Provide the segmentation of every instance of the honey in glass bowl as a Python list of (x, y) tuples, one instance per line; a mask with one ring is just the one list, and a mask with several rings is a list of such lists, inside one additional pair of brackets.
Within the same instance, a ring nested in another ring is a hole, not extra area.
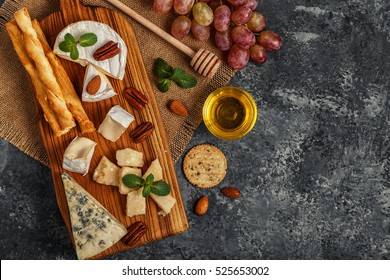
[(226, 86), (218, 89), (211, 93), (206, 100), (203, 107), (203, 121), (210, 132), (215, 136), (223, 140), (234, 140), (242, 138), (250, 132), (256, 123), (257, 117), (257, 107), (255, 101), (249, 93), (240, 88), (232, 86)]

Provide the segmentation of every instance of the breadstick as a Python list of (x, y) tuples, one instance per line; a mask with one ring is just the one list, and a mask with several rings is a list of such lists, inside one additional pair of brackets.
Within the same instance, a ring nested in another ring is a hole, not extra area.
[(47, 58), (46, 57), (41, 44), (33, 27), (30, 17), (26, 8), (23, 8), (14, 13), (14, 17), (19, 27), (22, 31), (26, 50), (30, 57), (34, 62), (39, 75), (40, 79), (45, 86), (47, 90), (46, 92), (49, 103), (56, 115), (59, 123), (62, 129), (75, 126), (75, 123), (71, 113), (67, 107), (60, 87), (56, 79), (51, 66)]
[(38, 22), (35, 18), (32, 22), (32, 25), (36, 32), (39, 40), (48, 59), (52, 67), (58, 83), (61, 87), (64, 99), (67, 105), (73, 116), (79, 124), (82, 133), (92, 132), (95, 131), (94, 124), (90, 121), (83, 108), (80, 99), (75, 90), (74, 87), (61, 63), (58, 58), (53, 52), (50, 46), (47, 41), (45, 36)]
[(45, 93), (46, 89), (42, 82), (40, 81), (38, 73), (33, 63), (29, 57), (27, 52), (24, 46), (23, 37), (22, 33), (15, 21), (12, 21), (6, 24), (6, 28), (9, 35), (13, 44), (15, 50), (22, 64), (26, 70), (29, 75), (35, 89), (35, 96), (39, 103), (42, 109), (45, 118), (48, 123), (57, 137), (61, 135), (67, 133), (70, 128), (66, 130), (61, 130), (56, 117), (54, 113), (51, 109), (45, 97), (46, 95)]

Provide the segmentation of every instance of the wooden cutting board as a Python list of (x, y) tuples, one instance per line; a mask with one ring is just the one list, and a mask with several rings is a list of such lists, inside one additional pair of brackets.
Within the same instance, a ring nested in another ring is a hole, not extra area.
[[(97, 132), (82, 135), (89, 138), (97, 143), (89, 172), (86, 176), (74, 173), (68, 172), (75, 180), (89, 192), (104, 206), (126, 227), (137, 221), (142, 221), (148, 226), (148, 230), (136, 246), (141, 245), (183, 232), (188, 228), (188, 224), (172, 160), (164, 126), (156, 100), (132, 26), (125, 17), (118, 13), (104, 8), (91, 8), (83, 6), (78, 0), (60, 0), (60, 12), (53, 13), (40, 22), (42, 28), (52, 47), (58, 33), (69, 24), (82, 20), (93, 20), (107, 24), (120, 34), (128, 48), (126, 71), (123, 81), (109, 78), (118, 96), (102, 101), (93, 103), (83, 103), (86, 113), (97, 128), (101, 124), (110, 108), (115, 105), (119, 105), (135, 116), (135, 120), (115, 144), (105, 139)], [(171, 187), (171, 194), (177, 201), (170, 214), (164, 217), (158, 215), (158, 208), (152, 199), (148, 198), (146, 215), (140, 215), (130, 218), (125, 215), (126, 195), (120, 195), (117, 187), (102, 185), (92, 180), (92, 174), (103, 155), (116, 164), (115, 151), (127, 147), (132, 148), (143, 152), (145, 164), (143, 168), (144, 173), (153, 159), (158, 158), (163, 168), (163, 180), (169, 183)], [(40, 113), (39, 117), (39, 127), (49, 158), (58, 205), (73, 242), (69, 215), (65, 193), (60, 175), (63, 171), (62, 164), (64, 151), (74, 137), (81, 134), (79, 128), (74, 129), (69, 133), (60, 137), (55, 137), (51, 129)], [(150, 103), (141, 111), (135, 110), (127, 103), (122, 94), (124, 89), (130, 86), (135, 87), (148, 97)], [(81, 93), (85, 68), (76, 63), (61, 59), (62, 63), (74, 85), (77, 92)], [(155, 129), (151, 136), (138, 145), (131, 140), (129, 133), (137, 125), (145, 121), (149, 121), (153, 123)], [(132, 248), (119, 241), (118, 243), (95, 257), (96, 259), (105, 257)]]

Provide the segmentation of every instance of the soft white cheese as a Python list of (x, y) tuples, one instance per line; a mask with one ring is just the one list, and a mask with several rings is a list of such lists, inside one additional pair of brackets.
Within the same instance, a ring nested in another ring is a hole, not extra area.
[[(63, 58), (80, 64), (84, 67), (90, 63), (94, 65), (106, 74), (115, 78), (122, 80), (124, 76), (127, 56), (127, 48), (122, 38), (112, 28), (105, 24), (94, 21), (80, 21), (69, 25), (62, 30), (58, 35), (55, 42), (53, 50), (54, 53)], [(86, 33), (91, 33), (91, 32), (95, 34), (98, 39), (97, 43), (89, 47), (81, 47), (78, 43), (77, 48), (79, 52), (79, 58), (76, 60), (71, 60), (69, 52), (64, 52), (59, 49), (59, 44), (64, 40), (65, 34), (70, 33), (75, 38), (76, 42), (79, 40), (80, 36)], [(93, 57), (94, 52), (109, 41), (118, 42), (118, 46), (121, 50), (119, 54), (111, 58), (101, 61), (96, 61)]]
[(85, 175), (88, 173), (89, 168), (96, 144), (96, 142), (84, 137), (78, 137), (76, 136), (68, 146), (64, 153), (63, 164), (63, 168), (66, 170)]
[[(106, 76), (92, 65), (93, 64), (89, 64), (86, 69), (84, 80), (82, 95), (82, 101), (85, 102), (95, 102), (107, 99), (112, 97), (116, 95), (116, 94), (111, 84)], [(90, 81), (97, 75), (101, 77), (101, 84), (97, 92), (96, 93), (92, 95), (87, 92), (86, 88)]]
[(119, 241), (127, 232), (126, 228), (106, 209), (89, 193), (76, 182), (72, 177), (65, 173), (64, 172), (61, 176), (64, 186), (70, 217), (72, 233), (73, 234), (76, 252), (78, 259), (85, 259), (90, 258), (104, 251)]
[(134, 120), (134, 117), (120, 106), (116, 105), (109, 110), (106, 117), (102, 123), (99, 127), (98, 132), (106, 139), (114, 142), (118, 139)]

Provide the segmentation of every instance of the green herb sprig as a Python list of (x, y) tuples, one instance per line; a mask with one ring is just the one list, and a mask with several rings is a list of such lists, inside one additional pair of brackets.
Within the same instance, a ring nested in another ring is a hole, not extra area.
[(59, 47), (60, 50), (64, 52), (70, 52), (70, 55), (71, 59), (76, 60), (79, 58), (79, 52), (77, 48), (77, 44), (78, 44), (83, 47), (87, 47), (92, 46), (96, 43), (98, 39), (95, 33), (86, 33), (80, 36), (79, 41), (76, 41), (72, 34), (68, 33), (66, 33), (64, 37), (64, 41), (60, 42)]
[(171, 85), (171, 81), (173, 81), (181, 88), (186, 88), (184, 89), (195, 87), (197, 84), (197, 79), (194, 77), (188, 74), (181, 68), (174, 68), (170, 65), (164, 60), (160, 58), (157, 58), (154, 64), (154, 71), (155, 75), (159, 78), (157, 84), (159, 90), (164, 93), (168, 91)]
[(142, 187), (143, 187), (142, 193), (143, 197), (149, 197), (151, 193), (155, 194), (159, 196), (165, 196), (169, 194), (170, 192), (170, 188), (169, 184), (161, 180), (159, 181), (154, 182), (154, 175), (150, 174), (144, 179), (136, 175), (132, 174), (127, 174), (129, 175), (125, 175), (122, 179), (122, 182), (128, 187), (132, 189), (136, 189)]

